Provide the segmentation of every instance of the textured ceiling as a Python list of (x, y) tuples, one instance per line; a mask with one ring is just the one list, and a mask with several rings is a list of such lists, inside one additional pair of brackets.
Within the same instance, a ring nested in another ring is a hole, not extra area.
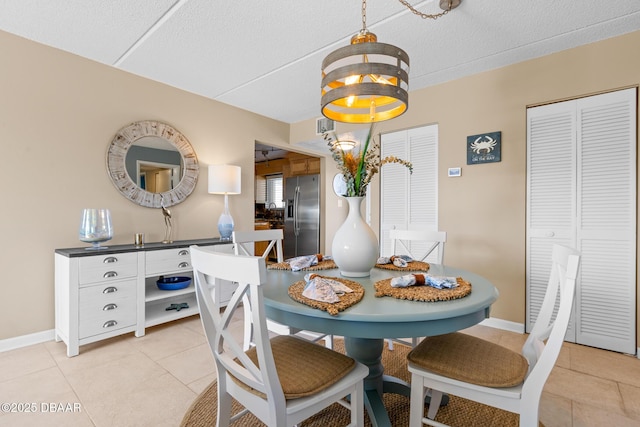
[[(357, 0), (285, 0), (257, 1), (173, 0), (0, 0), (0, 29), (145, 77), (278, 120), (291, 123), (320, 116), (320, 65), (324, 57), (334, 49), (348, 44), (350, 37), (361, 28), (361, 2)], [(369, 0), (367, 4), (367, 27), (378, 36), (378, 41), (398, 45), (410, 55), (410, 91), (640, 29), (640, 0), (462, 0), (462, 5), (439, 20), (424, 20), (413, 14), (396, 0)], [(438, 2), (413, 0), (414, 7), (426, 13), (438, 13)]]

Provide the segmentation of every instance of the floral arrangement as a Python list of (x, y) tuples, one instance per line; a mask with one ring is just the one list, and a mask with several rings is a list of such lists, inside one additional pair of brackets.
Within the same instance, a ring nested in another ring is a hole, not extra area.
[(335, 133), (325, 133), (323, 136), (327, 142), (333, 158), (337, 163), (338, 167), (342, 174), (346, 183), (347, 191), (346, 197), (361, 197), (365, 196), (367, 187), (376, 173), (378, 173), (382, 165), (389, 163), (398, 163), (408, 168), (411, 174), (413, 170), (412, 163), (393, 156), (388, 156), (382, 159), (380, 157), (380, 147), (379, 142), (375, 141), (373, 135), (373, 125), (372, 123), (367, 136), (364, 145), (361, 145), (361, 150), (354, 153), (353, 150), (343, 150), (338, 143), (340, 141)]

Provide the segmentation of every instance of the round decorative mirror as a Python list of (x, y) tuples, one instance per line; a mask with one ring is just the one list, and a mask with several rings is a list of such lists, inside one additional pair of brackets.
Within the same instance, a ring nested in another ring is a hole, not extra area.
[(333, 183), (333, 190), (336, 195), (339, 196), (345, 197), (347, 193), (347, 185), (344, 179), (344, 178), (343, 174), (339, 173), (334, 176)]
[(155, 121), (138, 121), (119, 130), (110, 143), (107, 155), (107, 169), (112, 182), (122, 195), (141, 206), (157, 208), (175, 205), (186, 199), (194, 189), (197, 181), (199, 168), (196, 155), (190, 143), (179, 131), (167, 124)]

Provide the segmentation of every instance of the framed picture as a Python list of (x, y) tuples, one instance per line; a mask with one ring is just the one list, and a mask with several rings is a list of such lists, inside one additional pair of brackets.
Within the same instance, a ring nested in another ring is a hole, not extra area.
[(469, 136), (467, 138), (467, 165), (484, 163), (499, 162), (501, 161), (501, 131), (493, 132)]

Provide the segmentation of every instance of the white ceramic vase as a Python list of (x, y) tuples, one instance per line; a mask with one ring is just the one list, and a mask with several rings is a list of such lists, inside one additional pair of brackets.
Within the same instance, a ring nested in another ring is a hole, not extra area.
[(374, 267), (378, 257), (378, 241), (376, 236), (372, 230), (362, 217), (360, 206), (365, 197), (346, 197), (349, 207), (349, 212), (345, 221), (335, 234), (332, 245), (332, 256), (342, 275), (348, 277), (365, 277), (370, 275), (370, 271)]

